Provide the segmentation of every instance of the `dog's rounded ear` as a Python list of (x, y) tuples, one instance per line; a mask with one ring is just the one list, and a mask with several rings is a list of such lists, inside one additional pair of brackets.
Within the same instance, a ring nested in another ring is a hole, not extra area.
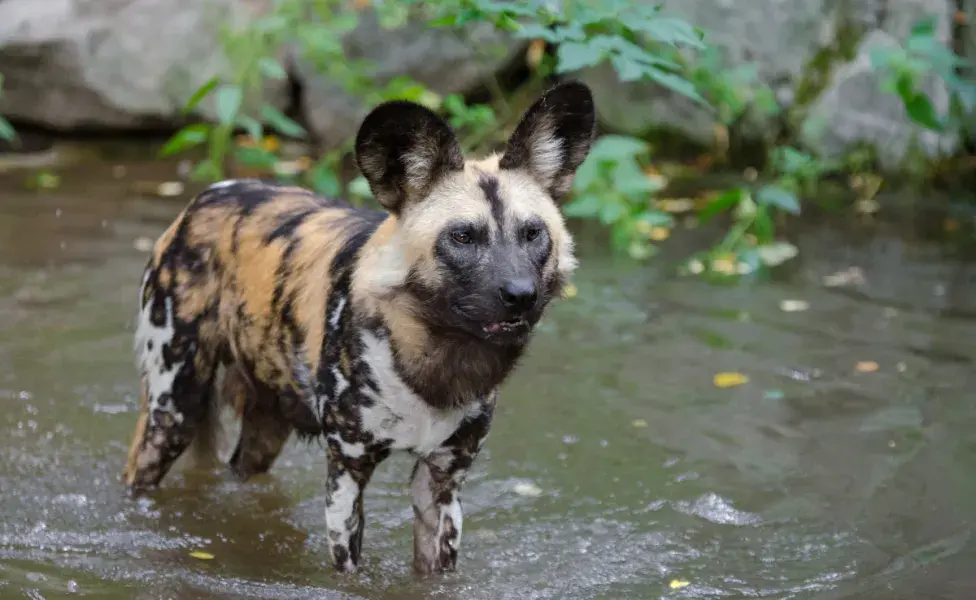
[(408, 101), (390, 101), (379, 105), (366, 116), (359, 130), (355, 144), (355, 151), (357, 163), (377, 200), (392, 213), (396, 214), (409, 204), (420, 201), (428, 195), (433, 184), (447, 173), (464, 169), (464, 160), (459, 141), (449, 124), (425, 107)]
[(505, 152), (500, 162), (500, 169), (526, 169), (555, 200), (570, 192), (575, 172), (588, 155), (595, 135), (595, 111), (592, 93), (586, 85), (580, 82), (570, 81), (555, 86), (547, 91), (525, 113), (508, 142)]

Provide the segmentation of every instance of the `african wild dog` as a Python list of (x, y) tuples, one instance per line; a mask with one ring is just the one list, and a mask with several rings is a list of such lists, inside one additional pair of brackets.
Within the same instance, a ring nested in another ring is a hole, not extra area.
[(246, 179), (215, 184), (193, 199), (157, 242), (143, 278), (135, 345), (141, 377), (142, 407), (122, 479), (131, 495), (155, 488), (190, 443), (208, 440), (220, 403), (234, 405), (242, 428), (229, 468), (241, 479), (269, 470), (290, 434), (325, 437), (328, 449), (326, 520), (331, 557), (338, 570), (354, 571), (359, 563), (364, 523), (363, 492), (376, 466), (395, 450), (415, 454), (411, 488), (414, 511), (414, 568), (425, 573), (455, 569), (462, 523), (459, 489), (490, 428), (498, 388), (517, 363), (541, 314), (575, 267), (573, 243), (555, 201), (566, 194), (592, 143), (595, 117), (589, 88), (571, 81), (551, 88), (523, 116), (502, 153), (482, 160), (466, 160), (451, 127), (427, 108), (399, 100), (377, 106), (363, 121), (355, 142), (356, 160), (384, 212), (356, 209), (301, 189)]

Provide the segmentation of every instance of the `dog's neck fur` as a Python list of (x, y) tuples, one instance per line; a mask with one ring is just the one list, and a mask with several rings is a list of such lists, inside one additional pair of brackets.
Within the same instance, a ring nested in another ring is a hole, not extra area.
[(465, 333), (436, 331), (411, 312), (408, 298), (399, 296), (381, 302), (385, 310), (372, 312), (369, 319), (385, 335), (390, 347), (399, 376), (422, 398), (433, 407), (441, 409), (456, 408), (485, 398), (503, 382), (513, 370), (524, 351), (525, 344), (504, 346), (477, 339)]

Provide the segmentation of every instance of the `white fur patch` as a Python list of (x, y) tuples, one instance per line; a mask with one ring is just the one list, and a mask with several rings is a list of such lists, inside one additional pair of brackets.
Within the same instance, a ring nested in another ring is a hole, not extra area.
[[(359, 494), (359, 488), (355, 481), (349, 473), (344, 473), (336, 479), (337, 488), (331, 496), (331, 502), (326, 505), (326, 523), (330, 533), (329, 538), (330, 549), (338, 546), (348, 549), (352, 532), (346, 523), (352, 517), (355, 509), (355, 502)], [(355, 566), (350, 555), (343, 567), (348, 571), (355, 571)]]
[(388, 342), (368, 332), (362, 332), (362, 339), (365, 347), (364, 358), (371, 367), (379, 389), (379, 394), (366, 391), (375, 404), (361, 409), (363, 429), (374, 435), (378, 439), (391, 440), (393, 450), (410, 450), (424, 457), (437, 448), (454, 433), (466, 416), (475, 414), (479, 407), (477, 403), (467, 407), (445, 410), (439, 410), (432, 407), (411, 390), (396, 374), (392, 355)]
[[(151, 316), (155, 298), (153, 296), (140, 311), (135, 336), (135, 347), (138, 359), (138, 365), (140, 372), (147, 382), (150, 421), (155, 411), (167, 412), (178, 422), (182, 422), (183, 416), (172, 403), (172, 390), (174, 382), (184, 362), (174, 362), (167, 370), (163, 356), (163, 347), (173, 342), (175, 332), (172, 297), (164, 298), (166, 320), (162, 326), (154, 325)], [(160, 399), (165, 394), (169, 395), (166, 404), (160, 404)]]
[(549, 187), (562, 167), (563, 161), (563, 143), (548, 126), (542, 126), (531, 135), (529, 163), (533, 174), (543, 187)]

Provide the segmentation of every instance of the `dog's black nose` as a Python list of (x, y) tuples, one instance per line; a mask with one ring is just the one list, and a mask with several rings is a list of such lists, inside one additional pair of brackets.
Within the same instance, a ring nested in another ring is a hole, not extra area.
[(537, 299), (537, 291), (534, 280), (530, 278), (519, 278), (505, 281), (499, 289), (500, 298), (505, 306), (509, 309), (521, 311), (526, 311), (533, 307)]

